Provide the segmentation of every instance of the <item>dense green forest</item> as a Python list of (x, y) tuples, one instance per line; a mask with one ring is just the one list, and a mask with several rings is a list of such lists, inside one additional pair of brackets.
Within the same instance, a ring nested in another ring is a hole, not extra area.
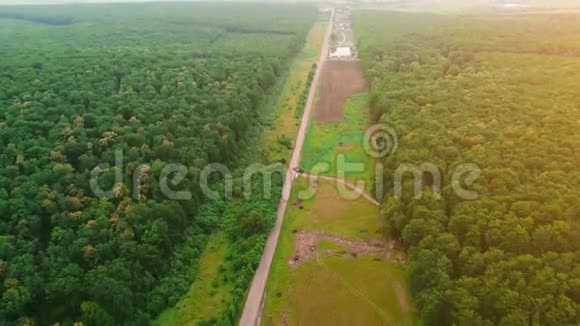
[[(254, 157), (255, 140), (271, 115), (271, 98), (277, 96), (277, 82), (284, 76), (287, 66), (304, 42), (304, 36), (316, 17), (315, 9), (307, 6), (251, 4), (156, 4), (120, 5), (0, 7), (0, 216), (0, 324), (71, 325), (77, 321), (87, 325), (145, 325), (164, 308), (175, 303), (188, 288), (196, 270), (196, 261), (210, 233), (221, 227), (230, 235), (229, 264), (236, 273), (232, 278), (236, 285), (230, 308), (221, 319), (224, 324), (234, 323), (273, 218), (278, 197), (264, 201), (257, 191), (252, 199), (242, 202), (235, 199), (241, 193), (237, 176), (233, 202), (227, 203), (222, 199), (206, 200), (199, 187), (200, 172), (209, 163), (225, 163), (232, 171)], [(169, 201), (162, 193), (159, 182), (162, 169), (171, 162), (188, 166), (186, 177), (171, 189), (191, 191), (191, 200)], [(90, 187), (91, 170), (105, 162), (97, 182), (104, 189), (114, 189), (112, 198), (97, 198)], [(134, 183), (131, 177), (139, 165), (144, 165), (142, 177)], [(123, 152), (122, 166), (115, 167), (115, 152)], [(124, 176), (121, 184), (113, 178), (117, 172)], [(215, 176), (216, 187), (220, 189), (220, 176)], [(280, 176), (274, 183), (279, 187), (282, 181)]]
[[(430, 189), (427, 175), (422, 198), (413, 198), (411, 177), (405, 179), (403, 195), (395, 199), (392, 191), (385, 197), (381, 211), (389, 234), (400, 242), (409, 254), (410, 285), (424, 325), (578, 325), (580, 318), (580, 142), (580, 15), (462, 16), (368, 12), (359, 12), (354, 15), (355, 31), (370, 90), (369, 104), (375, 120), (392, 126), (399, 135), (398, 151), (384, 159), (386, 185), (392, 190), (394, 172), (401, 163), (433, 163), (440, 169), (443, 179), (441, 199), (437, 200)], [(473, 185), (463, 187), (478, 193), (476, 200), (461, 199), (452, 188), (452, 172), (462, 163), (476, 164), (482, 172)]]

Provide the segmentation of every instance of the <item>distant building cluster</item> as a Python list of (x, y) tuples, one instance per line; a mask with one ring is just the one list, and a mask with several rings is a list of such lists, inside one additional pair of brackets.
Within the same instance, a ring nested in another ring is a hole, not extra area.
[(330, 56), (330, 58), (338, 59), (343, 58), (348, 58), (352, 57), (352, 51), (351, 47), (338, 47), (333, 51), (331, 51)]
[(333, 37), (331, 41), (331, 49), (329, 53), (329, 59), (334, 60), (357, 60), (357, 52), (354, 43), (352, 29), (352, 25), (350, 19), (351, 13), (350, 8), (342, 6), (334, 8), (334, 16), (332, 29)]
[(496, 2), (496, 6), (498, 7), (505, 8), (525, 8), (529, 7), (529, 6), (526, 1), (512, 0), (500, 0)]

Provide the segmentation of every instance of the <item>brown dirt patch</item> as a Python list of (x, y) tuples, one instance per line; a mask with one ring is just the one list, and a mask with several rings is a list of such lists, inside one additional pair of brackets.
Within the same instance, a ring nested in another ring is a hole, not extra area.
[(336, 122), (342, 120), (343, 110), (344, 105), (347, 99), (351, 96), (366, 90), (366, 83), (363, 76), (361, 66), (359, 61), (336, 61), (327, 61), (323, 67), (322, 73), (320, 98), (316, 110), (316, 118), (317, 122)]
[(287, 312), (283, 312), (281, 317), (281, 321), (280, 325), (285, 326), (289, 325), (288, 318), (288, 314)]
[[(368, 241), (357, 239), (349, 239), (330, 234), (312, 230), (307, 230), (296, 233), (295, 245), (293, 255), (288, 263), (294, 267), (318, 254), (333, 255), (350, 255), (354, 257), (361, 255), (382, 255), (386, 257), (390, 256), (392, 245), (384, 241)], [(344, 250), (331, 250), (329, 249), (319, 252), (319, 245), (320, 241), (326, 241), (334, 243)]]
[(339, 143), (336, 147), (336, 150), (342, 152), (351, 150), (354, 147), (350, 144)]

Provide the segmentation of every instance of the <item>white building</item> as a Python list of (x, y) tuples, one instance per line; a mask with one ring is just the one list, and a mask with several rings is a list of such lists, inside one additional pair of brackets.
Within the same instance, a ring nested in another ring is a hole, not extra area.
[(352, 51), (350, 47), (337, 47), (335, 50), (330, 53), (330, 58), (348, 58), (352, 56)]
[(524, 8), (528, 8), (529, 6), (525, 1), (519, 0), (501, 0), (496, 2), (496, 7), (498, 7), (510, 9)]

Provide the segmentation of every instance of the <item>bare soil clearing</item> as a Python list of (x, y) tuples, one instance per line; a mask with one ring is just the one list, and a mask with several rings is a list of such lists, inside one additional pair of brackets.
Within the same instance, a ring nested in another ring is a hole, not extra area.
[[(392, 245), (385, 241), (378, 240), (372, 241), (368, 241), (357, 239), (350, 239), (314, 230), (305, 230), (297, 233), (295, 242), (294, 253), (289, 262), (290, 266), (297, 266), (302, 262), (304, 262), (316, 255), (331, 255), (335, 256), (350, 255), (354, 257), (361, 255), (383, 255), (388, 259), (392, 250)], [(334, 250), (330, 249), (320, 250), (320, 241), (325, 241), (334, 243), (344, 250)]]
[(322, 71), (322, 75), (320, 97), (316, 110), (316, 122), (336, 122), (342, 120), (343, 108), (347, 99), (351, 96), (366, 90), (366, 82), (363, 77), (361, 65), (359, 61), (351, 60), (338, 60), (334, 61), (327, 61)]
[(351, 150), (354, 147), (350, 144), (346, 144), (340, 143), (341, 144), (337, 145), (336, 150), (342, 152)]

